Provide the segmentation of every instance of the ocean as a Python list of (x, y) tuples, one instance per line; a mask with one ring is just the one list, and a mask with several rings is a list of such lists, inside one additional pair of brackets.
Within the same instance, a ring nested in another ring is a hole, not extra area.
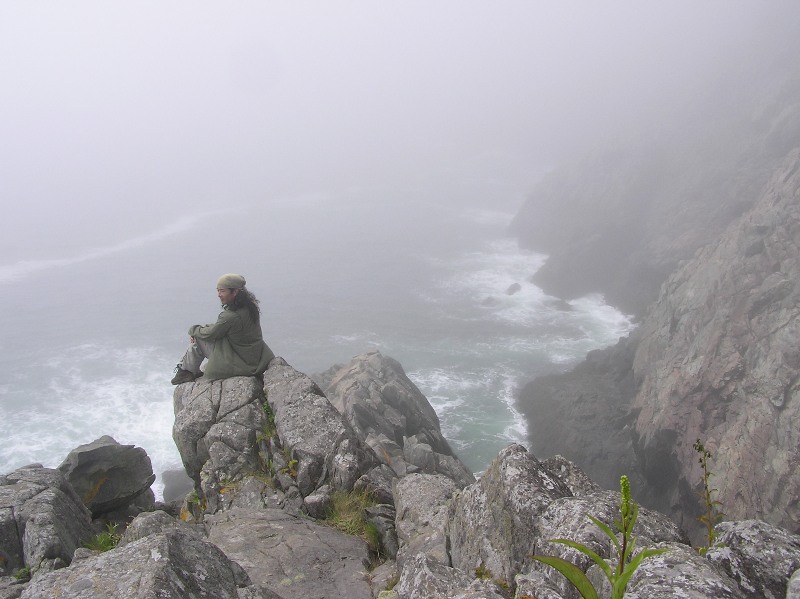
[(214, 285), (219, 274), (238, 271), (261, 301), (263, 334), (273, 350), (296, 368), (309, 374), (348, 362), (352, 356), (375, 349), (398, 360), (438, 413), (444, 434), (463, 461), (476, 473), (483, 471), (500, 449), (512, 442), (526, 442), (526, 422), (513, 407), (517, 388), (537, 375), (566, 370), (593, 349), (610, 345), (633, 328), (632, 319), (604, 303), (601, 295), (572, 298), (550, 297), (529, 280), (547, 256), (519, 249), (506, 229), (521, 201), (517, 198), (447, 196), (428, 189), (359, 189), (234, 203), (228, 202), (182, 214), (162, 223), (140, 219), (126, 228), (124, 223), (111, 223), (96, 245), (90, 228), (56, 239), (42, 237), (42, 251), (35, 256), (15, 256), (0, 265), (0, 403), (0, 474), (34, 461), (55, 468), (72, 448), (107, 434), (122, 443), (144, 447), (154, 464), (156, 496), (164, 490), (159, 473), (182, 466), (171, 436), (173, 417), (171, 376), (188, 340), (186, 332), (191, 324), (214, 322), (219, 309)]

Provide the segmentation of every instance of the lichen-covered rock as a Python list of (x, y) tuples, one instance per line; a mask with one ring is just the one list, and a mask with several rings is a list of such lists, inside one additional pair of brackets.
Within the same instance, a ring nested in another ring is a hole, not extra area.
[(281, 510), (267, 509), (257, 511), (235, 508), (206, 517), (208, 539), (244, 568), (253, 582), (278, 594), (285, 599), (329, 598), (372, 599), (368, 576), (369, 552), (365, 542), (356, 537), (342, 533), (331, 527), (318, 524), (306, 518), (292, 516)]
[(325, 392), (331, 402), (356, 432), (375, 452), (377, 456), (400, 476), (413, 472), (440, 473), (452, 478), (460, 488), (475, 481), (470, 470), (457, 458), (442, 434), (438, 417), (426, 398), (406, 375), (401, 365), (394, 359), (384, 356), (376, 350), (354, 357), (350, 364), (326, 375), (324, 379), (327, 384)]
[(62, 472), (37, 465), (31, 465), (16, 470), (0, 478), (0, 559), (0, 574), (9, 575), (24, 567), (30, 568), (34, 575), (70, 564), (75, 549), (95, 534), (91, 521), (91, 515)]
[(719, 546), (709, 550), (706, 555), (709, 560), (721, 566), (727, 574), (737, 582), (748, 599), (782, 599), (786, 598), (788, 581), (792, 575), (800, 566), (800, 536), (762, 521), (748, 520), (733, 522), (722, 522), (716, 526)]
[(397, 480), (395, 486), (396, 528), (399, 547), (397, 562), (400, 569), (404, 568), (406, 560), (418, 554), (425, 554), (431, 559), (446, 565), (450, 564), (445, 527), (448, 514), (448, 502), (458, 489), (454, 481), (446, 476), (438, 474), (411, 474)]
[(128, 525), (125, 529), (119, 541), (117, 546), (121, 547), (128, 544), (150, 535), (157, 534), (176, 528), (182, 528), (188, 526), (183, 522), (173, 517), (161, 510), (142, 513), (135, 517)]
[(534, 553), (539, 535), (538, 517), (555, 499), (571, 496), (570, 490), (521, 445), (511, 445), (501, 451), (478, 482), (466, 488), (454, 497), (450, 507), (448, 531), (452, 565), (466, 571), (473, 571), (479, 567), (487, 568), (495, 578), (509, 584), (529, 560), (529, 556)]
[[(583, 544), (602, 557), (608, 559), (616, 555), (611, 539), (588, 517), (591, 515), (614, 529), (614, 522), (620, 518), (619, 508), (621, 497), (619, 492), (600, 491), (594, 494), (577, 497), (565, 497), (554, 500), (542, 512), (538, 520), (539, 539), (535, 552), (540, 555), (549, 555), (564, 558), (586, 572), (595, 563), (583, 553), (559, 543), (550, 543), (550, 539), (566, 539)], [(676, 543), (688, 543), (685, 534), (663, 514), (640, 508), (634, 531), (638, 548), (652, 547), (661, 542)], [(562, 575), (549, 566), (536, 562), (530, 565), (530, 571), (539, 571), (565, 599), (577, 599), (578, 595)]]
[(352, 490), (355, 483), (359, 478), (380, 463), (372, 450), (364, 444), (331, 404), (313, 380), (291, 367), (281, 358), (274, 358), (264, 376), (264, 389), (273, 413), (278, 434), (283, 446), (297, 460), (296, 473), (297, 486), (303, 498), (324, 484), (329, 484), (333, 490)]
[(260, 469), (256, 437), (263, 429), (266, 422), (263, 406), (264, 396), (258, 379), (254, 377), (233, 377), (227, 379), (208, 381), (201, 379), (197, 382), (178, 385), (174, 392), (175, 421), (173, 427), (173, 438), (180, 453), (187, 474), (194, 480), (196, 489), (201, 492), (208, 511), (214, 512), (222, 506), (221, 489), (228, 483)]
[(469, 586), (474, 578), (463, 571), (451, 567), (423, 553), (419, 553), (409, 559), (402, 569), (399, 581), (394, 589), (401, 599), (415, 599), (419, 598), (436, 599), (451, 599), (460, 591)]
[(794, 572), (790, 578), (787, 586), (786, 599), (800, 599), (800, 568)]
[(195, 535), (181, 530), (173, 530), (145, 537), (122, 547), (76, 562), (73, 566), (44, 575), (32, 581), (22, 593), (21, 599), (40, 599), (44, 597), (58, 597), (62, 599), (94, 599), (101, 597), (120, 599), (138, 599), (144, 597), (157, 597), (161, 599), (184, 599), (188, 597), (205, 597), (219, 599), (239, 599), (238, 588), (251, 585), (244, 573), (218, 548)]
[[(125, 508), (149, 491), (155, 479), (150, 459), (144, 449), (130, 445), (119, 444), (115, 439), (106, 435), (90, 443), (79, 446), (72, 450), (58, 468), (62, 472), (95, 517), (107, 513)], [(150, 506), (153, 504), (151, 491), (148, 497)]]
[(673, 599), (677, 597), (688, 599), (744, 599), (747, 595), (743, 594), (735, 582), (723, 572), (701, 556), (692, 548), (687, 545), (670, 543), (657, 544), (657, 548), (667, 548), (668, 552), (645, 559), (633, 575), (629, 583), (625, 599)]

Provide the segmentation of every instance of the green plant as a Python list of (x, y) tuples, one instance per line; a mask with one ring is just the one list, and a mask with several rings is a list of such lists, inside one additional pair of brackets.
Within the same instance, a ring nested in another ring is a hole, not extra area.
[(360, 537), (366, 541), (373, 553), (379, 553), (380, 543), (380, 535), (376, 526), (366, 520), (364, 516), (366, 508), (375, 505), (375, 500), (369, 492), (363, 491), (354, 491), (348, 492), (336, 491), (331, 494), (331, 504), (325, 519), (327, 524), (345, 533)]
[(296, 468), (298, 463), (298, 459), (289, 459), (286, 466), (280, 469), (280, 472), (287, 474), (292, 478), (296, 479), (297, 475), (297, 470)]
[(482, 560), (478, 567), (476, 568), (474, 573), (476, 578), (481, 579), (492, 579), (492, 572), (488, 569)]
[(277, 429), (275, 423), (275, 416), (267, 400), (265, 399), (262, 404), (265, 415), (265, 423), (261, 431), (257, 434), (256, 438), (257, 442), (268, 441), (274, 437), (277, 433)]
[(104, 552), (112, 549), (116, 547), (121, 537), (121, 535), (117, 533), (117, 525), (110, 522), (106, 523), (106, 530), (96, 535), (91, 539), (84, 543), (84, 547), (91, 550)]
[(697, 493), (703, 502), (706, 512), (697, 518), (699, 522), (705, 526), (706, 530), (707, 545), (703, 547), (699, 547), (698, 550), (701, 555), (705, 555), (710, 549), (721, 545), (716, 541), (717, 537), (715, 526), (725, 515), (719, 510), (721, 503), (714, 498), (717, 490), (710, 487), (710, 479), (713, 474), (709, 469), (708, 462), (713, 455), (705, 448), (699, 437), (693, 445), (694, 450), (700, 455), (698, 461), (702, 468), (703, 482), (703, 489)]
[(30, 581), (32, 572), (30, 566), (25, 566), (15, 571), (13, 575), (16, 580), (20, 582), (26, 582)]
[[(645, 558), (666, 552), (668, 549), (644, 549), (635, 555), (633, 554), (636, 540), (632, 533), (638, 516), (638, 505), (631, 499), (629, 479), (623, 475), (620, 480), (621, 495), (620, 516), (614, 523), (620, 534), (620, 540), (609, 526), (592, 516), (588, 518), (604, 532), (612, 541), (617, 553), (617, 564), (612, 566), (596, 553), (585, 545), (567, 539), (552, 539), (551, 541), (569, 546), (586, 555), (600, 567), (611, 585), (611, 599), (623, 599), (629, 579)], [(534, 555), (532, 558), (554, 568), (567, 578), (584, 599), (599, 599), (597, 591), (582, 570), (570, 562), (558, 557)]]

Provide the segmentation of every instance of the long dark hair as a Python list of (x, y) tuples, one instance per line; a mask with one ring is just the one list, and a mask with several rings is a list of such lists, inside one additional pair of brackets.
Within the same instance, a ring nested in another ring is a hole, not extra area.
[(260, 313), (259, 300), (246, 287), (242, 287), (239, 292), (235, 297), (231, 306), (235, 311), (244, 308), (248, 310), (253, 321), (257, 323), (260, 321)]

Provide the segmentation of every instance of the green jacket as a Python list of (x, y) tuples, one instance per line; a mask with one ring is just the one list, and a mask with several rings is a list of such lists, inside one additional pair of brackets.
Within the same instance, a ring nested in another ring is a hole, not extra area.
[(253, 376), (263, 374), (274, 354), (264, 341), (259, 322), (253, 320), (246, 308), (234, 311), (225, 307), (214, 324), (204, 325), (193, 325), (189, 330), (189, 335), (202, 340), (213, 341), (214, 348), (206, 367), (204, 377), (210, 380), (221, 379), (236, 376)]

